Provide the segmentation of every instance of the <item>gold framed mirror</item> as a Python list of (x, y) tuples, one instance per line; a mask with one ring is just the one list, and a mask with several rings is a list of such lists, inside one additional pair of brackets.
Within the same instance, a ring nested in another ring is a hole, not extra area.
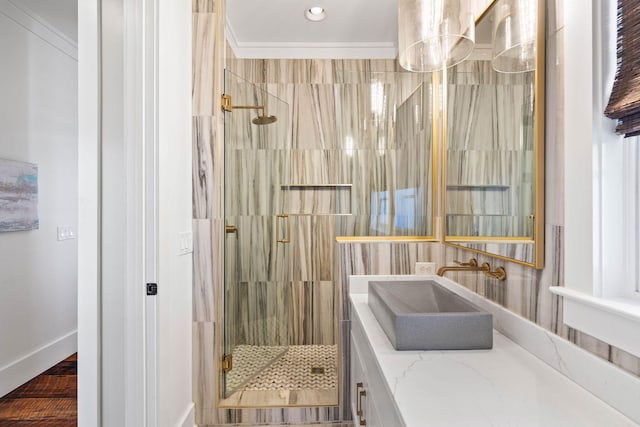
[(446, 70), (443, 77), (443, 124), (442, 177), (443, 239), (445, 244), (542, 269), (544, 264), (544, 144), (545, 32), (543, 0), (495, 0), (477, 22), (476, 46), (470, 58), (457, 66)]
[[(437, 145), (440, 125), (438, 120), (439, 102), (439, 81), (435, 74), (420, 74), (405, 72), (373, 73), (370, 83), (341, 84), (332, 90), (341, 95), (345, 106), (339, 119), (353, 129), (348, 134), (340, 130), (347, 142), (345, 166), (337, 169), (347, 171), (350, 187), (348, 195), (350, 202), (348, 212), (336, 217), (336, 241), (341, 242), (368, 241), (439, 241), (437, 222), (438, 206), (438, 162)], [(370, 96), (371, 105), (348, 110), (354, 99), (366, 99)], [(361, 117), (363, 113), (368, 114), (369, 110), (373, 112), (371, 118)]]

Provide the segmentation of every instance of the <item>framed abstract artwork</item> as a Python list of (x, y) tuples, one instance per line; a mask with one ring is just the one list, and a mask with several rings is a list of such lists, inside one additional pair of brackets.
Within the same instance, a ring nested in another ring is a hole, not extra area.
[(36, 164), (10, 160), (0, 159), (0, 232), (6, 232), (39, 229), (38, 209), (38, 169)]

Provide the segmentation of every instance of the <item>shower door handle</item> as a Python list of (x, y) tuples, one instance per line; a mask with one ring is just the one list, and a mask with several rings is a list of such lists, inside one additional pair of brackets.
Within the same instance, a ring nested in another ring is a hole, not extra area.
[(366, 426), (367, 424), (365, 417), (364, 408), (363, 409), (362, 398), (367, 398), (367, 394), (366, 391), (363, 386), (362, 383), (358, 383), (358, 387), (362, 387), (362, 390), (358, 392), (357, 399), (357, 407), (359, 407), (360, 408), (356, 415), (358, 416), (358, 424), (361, 426)]
[(362, 382), (358, 382), (356, 385), (356, 415), (361, 416), (363, 415), (363, 412), (361, 404), (362, 404), (360, 392), (360, 388), (362, 388), (364, 392), (364, 387)]
[[(289, 215), (285, 214), (276, 214), (276, 241), (279, 243), (290, 243), (290, 230)], [(286, 235), (282, 239), (280, 233), (281, 235), (280, 225), (281, 221), (286, 221)]]

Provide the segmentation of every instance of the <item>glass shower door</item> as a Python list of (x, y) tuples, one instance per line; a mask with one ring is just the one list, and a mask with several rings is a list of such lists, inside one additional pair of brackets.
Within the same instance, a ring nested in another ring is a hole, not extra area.
[(288, 343), (288, 323), (285, 307), (289, 291), (289, 251), (290, 229), (286, 198), (289, 166), (288, 125), (288, 104), (226, 70), (223, 102), (224, 118), (225, 184), (225, 230), (224, 339), (223, 388), (225, 398), (250, 381), (286, 351)]

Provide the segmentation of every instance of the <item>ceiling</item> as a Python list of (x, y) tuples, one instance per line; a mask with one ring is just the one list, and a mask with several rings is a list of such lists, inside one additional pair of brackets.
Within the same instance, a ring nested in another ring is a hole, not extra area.
[[(270, 0), (227, 0), (227, 26), (229, 42), (237, 57), (246, 58), (397, 58), (397, 0)], [(77, 0), (8, 0), (73, 43), (77, 45)], [(326, 20), (313, 22), (305, 18), (304, 11), (313, 6), (322, 6), (326, 11)], [(477, 30), (477, 44), (484, 42), (480, 26)]]
[[(397, 0), (269, 0), (227, 0), (227, 26), (229, 42), (237, 57), (246, 58), (397, 58)], [(8, 0), (73, 43), (77, 44), (77, 0)], [(304, 11), (313, 6), (322, 6), (326, 11), (326, 20), (313, 22), (305, 18)], [(482, 43), (481, 31), (478, 27), (478, 43)]]
[[(397, 54), (397, 0), (233, 0), (227, 2), (227, 37), (236, 56), (243, 58), (395, 58)], [(313, 6), (322, 6), (326, 12), (326, 19), (319, 22), (312, 22), (305, 18), (304, 11)]]

